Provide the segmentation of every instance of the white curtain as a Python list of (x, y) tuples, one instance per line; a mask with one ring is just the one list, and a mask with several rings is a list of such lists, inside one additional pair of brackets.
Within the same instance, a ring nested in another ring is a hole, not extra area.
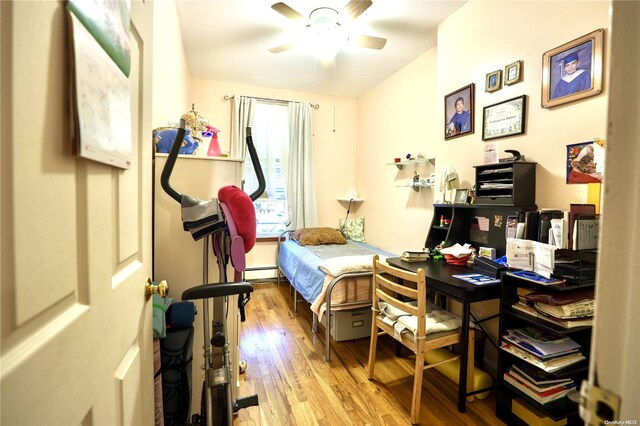
[(297, 229), (317, 226), (317, 215), (313, 161), (312, 131), (311, 124), (311, 108), (309, 103), (289, 102), (289, 124), (290, 142), (288, 152), (284, 153), (284, 163), (287, 167), (285, 174), (287, 178), (287, 199), (290, 224), (289, 229)]
[(251, 127), (253, 122), (253, 118), (255, 110), (256, 99), (244, 96), (235, 96), (232, 100), (232, 120), (231, 124), (232, 130), (232, 137), (231, 150), (230, 154), (232, 158), (245, 159), (247, 154), (246, 135), (246, 127)]

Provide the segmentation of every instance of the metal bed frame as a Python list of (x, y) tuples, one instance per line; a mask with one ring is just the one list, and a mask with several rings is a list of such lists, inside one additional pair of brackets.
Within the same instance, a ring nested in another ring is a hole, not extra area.
[[(372, 271), (362, 272), (346, 273), (337, 276), (329, 283), (326, 294), (326, 307), (325, 314), (326, 318), (325, 333), (325, 361), (330, 362), (331, 319), (333, 310), (343, 310), (349, 308), (355, 308), (371, 306), (371, 299), (373, 284), (373, 275)], [(368, 301), (347, 302), (349, 291), (351, 286), (355, 287), (354, 291), (357, 296), (358, 284), (357, 277), (369, 277), (368, 290), (370, 296)], [(282, 277), (286, 278), (290, 285), (290, 295), (293, 291), (293, 311), (297, 314), (297, 303), (302, 302), (314, 303), (312, 301), (298, 300), (298, 292), (292, 282), (288, 279), (277, 262), (277, 283), (280, 284)], [(344, 281), (345, 289), (345, 301), (341, 303), (332, 303), (331, 293), (337, 285)], [(278, 256), (282, 245), (285, 241), (289, 240), (294, 230), (287, 230), (280, 234), (277, 243), (277, 250), (276, 257)], [(317, 333), (318, 329), (319, 319), (317, 314), (313, 312), (312, 332)]]

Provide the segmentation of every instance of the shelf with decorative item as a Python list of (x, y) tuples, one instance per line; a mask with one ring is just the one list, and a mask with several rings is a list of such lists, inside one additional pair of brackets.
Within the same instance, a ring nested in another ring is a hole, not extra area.
[(411, 182), (403, 184), (399, 184), (395, 186), (398, 187), (411, 187), (414, 191), (419, 192), (420, 188), (433, 188), (435, 183), (426, 181), (421, 181), (423, 182)]
[(364, 199), (360, 198), (348, 198), (340, 197), (336, 199), (340, 202), (349, 202), (360, 203), (364, 201)]
[(389, 163), (385, 164), (388, 165), (395, 165), (398, 169), (402, 170), (404, 165), (419, 164), (429, 162), (433, 165), (435, 165), (436, 159), (434, 158), (428, 158), (424, 157), (426, 158), (422, 158), (408, 159), (406, 160)]

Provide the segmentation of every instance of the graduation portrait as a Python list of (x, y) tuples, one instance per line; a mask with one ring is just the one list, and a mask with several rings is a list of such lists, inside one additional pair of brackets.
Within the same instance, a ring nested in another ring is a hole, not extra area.
[(548, 108), (599, 94), (602, 89), (602, 70), (603, 30), (600, 29), (544, 53), (543, 60), (542, 107)]

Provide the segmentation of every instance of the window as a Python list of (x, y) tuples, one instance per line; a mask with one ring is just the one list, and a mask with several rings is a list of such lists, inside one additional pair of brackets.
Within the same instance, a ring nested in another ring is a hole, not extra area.
[[(252, 127), (252, 136), (266, 181), (266, 189), (264, 194), (254, 202), (256, 210), (257, 228), (257, 237), (274, 236), (278, 235), (285, 230), (288, 219), (288, 209), (286, 195), (286, 183), (284, 174), (283, 153), (289, 143), (289, 122), (287, 105), (259, 101), (256, 105)], [(257, 189), (258, 184), (253, 165), (247, 154), (243, 179), (245, 192), (251, 193)]]

